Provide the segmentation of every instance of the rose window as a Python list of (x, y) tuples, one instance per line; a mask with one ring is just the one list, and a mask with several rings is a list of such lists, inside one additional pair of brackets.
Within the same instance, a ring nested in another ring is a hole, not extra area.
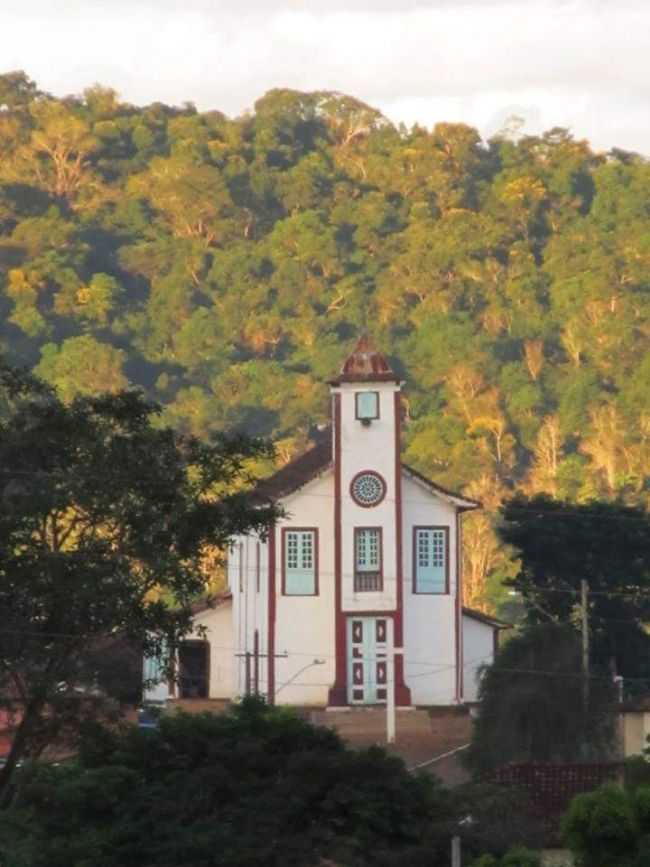
[(386, 492), (386, 488), (384, 480), (377, 474), (372, 472), (365, 472), (357, 474), (351, 484), (351, 494), (354, 501), (360, 506), (369, 507), (379, 504), (383, 499)]

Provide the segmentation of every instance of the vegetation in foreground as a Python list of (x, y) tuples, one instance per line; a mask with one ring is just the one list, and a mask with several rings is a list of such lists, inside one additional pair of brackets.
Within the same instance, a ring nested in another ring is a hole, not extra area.
[[(491, 851), (501, 858), (518, 832), (509, 794), (484, 788), (452, 794), (431, 776), (410, 774), (401, 761), (378, 748), (361, 751), (348, 750), (332, 731), (312, 726), (289, 711), (269, 708), (257, 700), (248, 700), (224, 716), (178, 714), (162, 718), (158, 731), (130, 729), (118, 732), (94, 727), (88, 731), (78, 760), (61, 766), (28, 766), (21, 775), (13, 807), (0, 815), (0, 862), (5, 867), (132, 867), (154, 864), (158, 867), (314, 867), (323, 860), (345, 867), (396, 867), (406, 861), (414, 867), (449, 867), (451, 834), (463, 830), (458, 821), (472, 814), (464, 846), (465, 858)], [(488, 819), (490, 804), (501, 817), (493, 824)], [(507, 843), (503, 833), (507, 816)]]

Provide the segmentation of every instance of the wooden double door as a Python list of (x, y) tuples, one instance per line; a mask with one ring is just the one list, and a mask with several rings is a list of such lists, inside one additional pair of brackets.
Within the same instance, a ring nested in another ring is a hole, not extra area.
[(387, 683), (388, 673), (387, 658), (388, 618), (372, 616), (353, 616), (347, 620), (348, 703), (355, 705), (369, 705), (385, 703), (387, 698)]

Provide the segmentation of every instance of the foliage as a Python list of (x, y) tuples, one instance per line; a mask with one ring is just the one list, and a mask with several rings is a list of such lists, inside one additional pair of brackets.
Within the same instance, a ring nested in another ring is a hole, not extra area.
[(576, 502), (598, 496), (648, 506), (650, 465), (650, 405), (647, 384), (650, 342), (649, 218), (650, 166), (645, 159), (618, 151), (603, 155), (559, 128), (538, 136), (501, 134), (487, 143), (463, 123), (397, 129), (375, 109), (341, 93), (274, 90), (257, 101), (254, 112), (232, 120), (218, 111), (197, 112), (192, 106), (131, 106), (103, 86), (60, 100), (43, 93), (22, 73), (0, 75), (0, 346), (8, 347), (13, 362), (37, 369), (68, 398), (130, 383), (164, 405), (168, 422), (197, 435), (236, 428), (283, 440), (289, 456), (304, 447), (313, 425), (327, 421), (326, 381), (360, 330), (368, 326), (408, 381), (407, 457), (417, 468), (455, 489), (475, 482), (492, 491), (487, 521), (469, 521), (466, 537), (471, 554), (472, 604), (497, 603), (500, 579), (513, 573), (507, 550), (496, 540), (491, 521), (506, 491), (543, 492)]
[(611, 752), (614, 741), (614, 686), (609, 678), (595, 672), (589, 682), (589, 702), (587, 707), (583, 703), (580, 637), (571, 626), (547, 623), (527, 628), (508, 641), (498, 652), (493, 665), (485, 668), (479, 689), (479, 713), (474, 726), (472, 744), (465, 754), (466, 761), (475, 771), (483, 773), (509, 762), (551, 761), (570, 762), (595, 758), (601, 760)]
[(635, 789), (644, 786), (650, 787), (650, 761), (648, 757), (648, 747), (646, 747), (643, 755), (636, 755), (628, 757), (625, 761), (624, 766), (624, 784), (627, 789)]
[(520, 847), (515, 847), (510, 850), (500, 859), (496, 858), (491, 855), (486, 855), (473, 862), (469, 867), (541, 867), (541, 862), (540, 855), (530, 850)]
[(401, 761), (378, 748), (357, 752), (347, 749), (331, 730), (314, 727), (286, 710), (268, 709), (260, 700), (248, 700), (224, 716), (179, 714), (163, 717), (158, 730), (88, 730), (78, 762), (57, 767), (43, 766), (25, 770), (16, 805), (0, 819), (0, 861), (10, 867), (29, 861), (31, 867), (78, 867), (91, 863), (96, 867), (112, 867), (154, 863), (174, 867), (224, 864), (251, 867), (261, 864), (311, 867), (324, 857), (342, 864), (395, 866), (406, 858), (414, 865), (448, 864), (449, 833), (453, 820), (450, 795), (431, 777), (410, 775)]
[(521, 567), (511, 584), (521, 594), (529, 623), (560, 622), (578, 624), (581, 579), (588, 580), (589, 596), (590, 657), (595, 666), (626, 677), (643, 679), (646, 686), (650, 678), (650, 639), (644, 626), (650, 618), (650, 520), (643, 506), (624, 506), (619, 502), (589, 502), (572, 504), (540, 495), (529, 499), (520, 495), (505, 503), (501, 510), (502, 521), (498, 529), (502, 541), (512, 547), (520, 559)]
[(33, 377), (0, 365), (0, 465), (2, 469), (0, 524), (0, 604), (4, 616), (0, 641), (0, 704), (17, 716), (17, 729), (7, 763), (0, 773), (0, 795), (6, 795), (15, 765), (25, 754), (38, 755), (75, 716), (84, 715), (94, 703), (95, 680), (107, 686), (111, 676), (106, 665), (92, 659), (109, 653), (122, 666), (129, 655), (115, 649), (121, 643), (156, 655), (173, 646), (190, 628), (191, 603), (205, 588), (200, 562), (210, 546), (225, 546), (231, 536), (250, 529), (264, 530), (275, 511), (250, 505), (244, 493), (222, 495), (246, 477), (245, 462), (252, 458), (269, 455), (269, 448), (257, 441), (220, 437), (208, 444), (158, 425), (158, 408), (134, 391), (74, 398), (68, 405)]
[(644, 787), (626, 791), (613, 784), (574, 798), (562, 824), (563, 834), (580, 867), (643, 867), (647, 864), (650, 853), (650, 788)]
[(547, 832), (543, 822), (521, 789), (480, 782), (471, 782), (454, 789), (457, 814), (464, 816), (459, 828), (464, 859), (490, 852), (497, 859), (505, 855), (511, 848), (537, 850), (543, 847), (547, 838)]

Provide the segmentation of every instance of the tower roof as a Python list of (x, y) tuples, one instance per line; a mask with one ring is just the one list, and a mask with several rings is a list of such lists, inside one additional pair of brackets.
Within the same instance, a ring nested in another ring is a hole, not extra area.
[(358, 341), (356, 347), (343, 363), (339, 376), (329, 383), (334, 386), (347, 382), (400, 382), (399, 378), (392, 369), (384, 355), (377, 351), (368, 337), (364, 335)]

